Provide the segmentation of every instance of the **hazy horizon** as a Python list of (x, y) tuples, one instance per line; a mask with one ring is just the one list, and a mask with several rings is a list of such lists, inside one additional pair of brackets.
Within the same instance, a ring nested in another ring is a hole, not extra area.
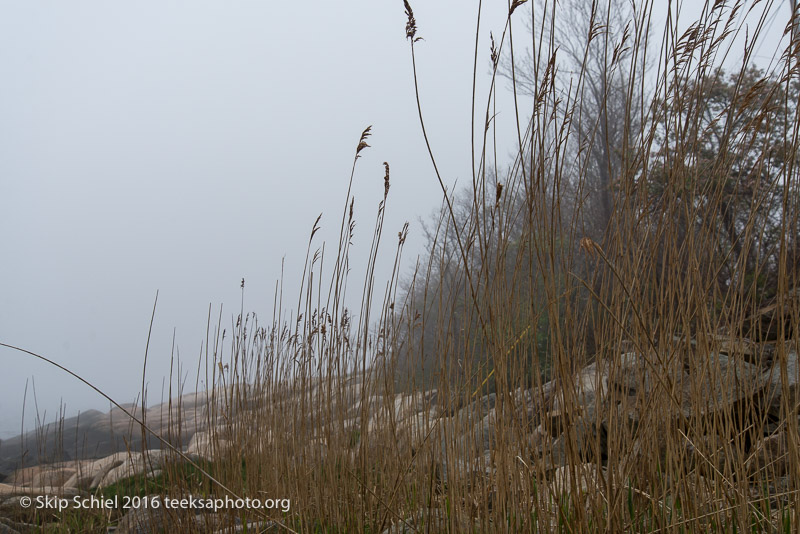
[[(335, 5), (325, 2), (268, 5), (258, 2), (139, 3), (135, 6), (103, 3), (2, 3), (0, 60), (6, 82), (0, 88), (2, 196), (5, 200), (0, 233), (6, 253), (2, 268), (0, 341), (29, 349), (61, 363), (122, 402), (133, 402), (141, 389), (143, 359), (155, 294), (159, 292), (147, 365), (148, 401), (160, 402), (163, 378), (169, 373), (173, 331), (187, 389), (193, 389), (209, 311), (227, 328), (241, 307), (240, 280), (245, 278), (244, 309), (270, 322), (274, 291), (284, 261), (285, 308), (296, 299), (309, 233), (318, 214), (323, 214), (315, 245), (335, 241), (355, 149), (363, 129), (372, 124), (371, 147), (362, 153), (354, 181), (357, 227), (351, 264), (353, 281), (364, 266), (377, 207), (383, 196), (383, 160), (390, 163), (392, 180), (386, 211), (385, 236), (395, 236), (406, 220), (412, 225), (403, 272), (409, 272), (421, 242), (417, 219), (437, 209), (441, 198), (419, 130), (402, 2), (383, 3), (361, 1)], [(454, 1), (415, 6), (425, 41), (418, 59), (426, 121), (447, 182), (470, 180), (469, 135), (474, 10)], [(3, 348), (8, 367), (1, 380), (0, 438), (19, 433), (23, 399), (28, 381), (27, 422), (37, 410), (47, 421), (57, 416), (62, 400), (67, 417), (88, 409), (108, 410), (108, 402), (80, 382), (33, 358)], [(479, 63), (480, 84), (487, 81), (488, 59)], [(378, 274), (384, 276), (391, 265), (382, 262)], [(395, 240), (386, 238), (383, 249), (393, 248)]]
[[(161, 402), (173, 352), (180, 359), (179, 380), (193, 391), (209, 314), (228, 328), (240, 309), (257, 313), (263, 325), (271, 320), (276, 282), (282, 275), (286, 310), (296, 298), (309, 235), (316, 216), (323, 214), (313, 249), (335, 241), (354, 154), (362, 130), (372, 124), (372, 135), (357, 168), (354, 183), (357, 230), (353, 246), (351, 279), (359, 282), (379, 202), (383, 199), (384, 160), (391, 165), (391, 188), (387, 204), (382, 251), (392, 251), (404, 222), (411, 224), (402, 271), (409, 274), (424, 242), (418, 221), (439, 207), (441, 195), (419, 127), (402, 2), (357, 1), (342, 3), (211, 2), (114, 4), (96, 1), (60, 3), (0, 2), (0, 60), (5, 82), (0, 88), (0, 173), (0, 194), (5, 201), (0, 220), (0, 237), (5, 253), (0, 273), (0, 341), (37, 352), (69, 368), (122, 403), (134, 402), (141, 390), (143, 358), (156, 291), (158, 295), (145, 377), (150, 405)], [(470, 183), (470, 115), (477, 6), (449, 0), (413, 4), (421, 37), (417, 57), (422, 105), (430, 140), (447, 185)], [(7, 349), (0, 349), (7, 364), (0, 382), (0, 439), (19, 434), (24, 395), (27, 387), (26, 425), (36, 411), (50, 422), (63, 404), (66, 417), (90, 409), (108, 410), (108, 402), (75, 379), (42, 362)], [(477, 118), (481, 116), (489, 83), (489, 33), (502, 34), (507, 1), (484, 2), (479, 45)], [(513, 107), (504, 106), (498, 116), (499, 165), (507, 165), (514, 148)], [(378, 287), (390, 270), (394, 252), (380, 257)], [(504, 80), (498, 80), (498, 99), (508, 104), (510, 96)]]

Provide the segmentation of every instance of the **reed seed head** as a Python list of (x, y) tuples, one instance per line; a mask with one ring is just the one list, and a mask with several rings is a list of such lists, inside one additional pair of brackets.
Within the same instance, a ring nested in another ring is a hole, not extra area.
[(411, 7), (407, 0), (404, 1), (405, 12), (407, 16), (406, 33), (406, 37), (412, 41), (412, 43), (417, 41), (421, 39), (420, 37), (416, 37), (417, 27), (415, 18)]
[(384, 181), (385, 191), (384, 195), (385, 199), (388, 194), (390, 186), (390, 173), (389, 166), (388, 162), (382, 162), (385, 167), (385, 172)]

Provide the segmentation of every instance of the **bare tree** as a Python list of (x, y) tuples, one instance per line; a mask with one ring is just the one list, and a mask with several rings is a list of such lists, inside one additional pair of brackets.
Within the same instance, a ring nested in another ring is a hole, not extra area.
[(526, 21), (526, 28), (531, 37), (531, 45), (513, 57), (509, 54), (502, 59), (500, 74), (509, 79), (515, 78), (516, 91), (534, 97), (541, 77), (546, 75), (545, 69), (541, 68), (543, 43), (548, 43), (556, 51), (559, 89), (568, 101), (573, 101), (576, 105), (562, 107), (575, 131), (569, 136), (569, 148), (575, 155), (571, 160), (573, 175), (582, 177), (582, 183), (573, 182), (572, 187), (579, 189), (581, 220), (584, 234), (600, 242), (613, 215), (615, 182), (631, 163), (625, 161), (628, 146), (640, 135), (643, 119), (637, 108), (643, 101), (644, 88), (631, 83), (631, 79), (640, 79), (646, 67), (644, 59), (634, 53), (630, 42), (634, 34), (641, 36), (648, 28), (639, 28), (634, 4), (623, 0), (609, 0), (605, 3), (565, 0), (558, 3), (558, 14), (555, 9), (540, 14), (531, 9), (531, 15)]

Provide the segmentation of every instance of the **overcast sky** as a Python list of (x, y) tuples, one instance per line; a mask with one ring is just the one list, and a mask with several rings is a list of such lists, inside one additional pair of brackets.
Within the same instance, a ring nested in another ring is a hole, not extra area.
[[(275, 283), (285, 257), (285, 291), (295, 299), (308, 236), (316, 216), (323, 212), (321, 237), (330, 241), (336, 235), (354, 151), (363, 128), (374, 125), (369, 148), (359, 162), (354, 185), (359, 232), (354, 243), (354, 280), (365, 260), (377, 207), (383, 196), (383, 161), (390, 162), (392, 182), (385, 224), (385, 249), (394, 248), (394, 237), (406, 220), (412, 223), (404, 271), (409, 272), (422, 243), (417, 220), (438, 207), (441, 195), (419, 131), (402, 0), (368, 0), (284, 2), (268, 1), (0, 1), (0, 319), (0, 341), (21, 346), (60, 362), (124, 403), (134, 400), (140, 389), (143, 356), (154, 298), (159, 293), (148, 366), (149, 399), (156, 402), (169, 367), (173, 332), (192, 388), (210, 303), (216, 315), (221, 304), (226, 327), (240, 307), (240, 279), (246, 280), (244, 309), (270, 321)], [(470, 110), (476, 3), (459, 0), (428, 0), (413, 2), (421, 36), (417, 60), (428, 131), (447, 184), (470, 181)], [(35, 383), (39, 412), (51, 420), (63, 400), (67, 413), (109, 406), (95, 393), (69, 376), (19, 353), (0, 348), (0, 438), (18, 433), (24, 391), (28, 382), (28, 414), (34, 412), (32, 390)], [(479, 93), (484, 95), (488, 78), (488, 32), (501, 33), (507, 1), (484, 1)], [(509, 121), (513, 113), (507, 107), (497, 121)], [(378, 272), (386, 275), (392, 253)]]
[[(60, 362), (122, 401), (131, 401), (140, 390), (142, 362), (154, 297), (160, 291), (148, 365), (149, 399), (160, 398), (161, 378), (168, 373), (174, 328), (181, 357), (193, 371), (205, 335), (208, 306), (223, 307), (224, 326), (240, 308), (240, 279), (246, 278), (245, 309), (258, 312), (262, 321), (270, 321), (274, 289), (285, 256), (285, 290), (296, 299), (308, 236), (316, 216), (323, 212), (321, 239), (336, 235), (355, 148), (363, 128), (373, 124), (372, 147), (362, 154), (354, 183), (359, 232), (354, 243), (354, 278), (365, 257), (377, 208), (383, 194), (383, 161), (390, 162), (392, 181), (385, 226), (387, 236), (395, 236), (407, 219), (418, 230), (417, 219), (438, 207), (440, 195), (419, 130), (402, 2), (369, 0), (340, 2), (203, 1), (159, 2), (3, 2), (0, 17), (0, 244), (0, 340), (30, 349)], [(415, 7), (424, 41), (419, 59), (428, 126), (447, 181), (469, 179), (469, 118), (475, 10), (455, 1), (419, 2)], [(26, 381), (31, 414), (34, 379), (39, 410), (53, 416), (63, 398), (68, 413), (108, 405), (86, 386), (32, 358), (4, 349), (0, 388), (0, 438), (17, 433)], [(495, 20), (502, 20), (504, 0), (491, 2)], [(409, 240), (410, 257), (420, 246), (419, 232)], [(480, 74), (488, 71), (488, 59), (481, 63)]]

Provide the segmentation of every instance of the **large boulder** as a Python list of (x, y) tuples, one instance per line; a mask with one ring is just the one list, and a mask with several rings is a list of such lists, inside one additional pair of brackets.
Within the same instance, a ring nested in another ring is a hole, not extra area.
[(185, 451), (186, 455), (193, 459), (202, 459), (210, 462), (215, 456), (229, 450), (232, 444), (229, 439), (225, 439), (220, 431), (209, 430), (207, 431), (200, 431), (195, 433), (189, 443)]
[(36, 487), (47, 486), (61, 486), (88, 462), (82, 461), (69, 461), (52, 464), (40, 465), (17, 469), (7, 477), (4, 482), (12, 485)]
[[(670, 412), (679, 413), (685, 418), (709, 415), (732, 406), (739, 401), (752, 398), (762, 390), (765, 382), (759, 367), (738, 357), (720, 352), (697, 356), (689, 365), (676, 358), (668, 359), (665, 355), (643, 354), (631, 352), (620, 355), (614, 364), (603, 366), (606, 374), (601, 377), (603, 385), (609, 384), (619, 395), (613, 400), (623, 402), (625, 396), (638, 399), (646, 404), (627, 403), (631, 408), (628, 414), (631, 419), (638, 421), (640, 417), (639, 412), (654, 395), (671, 406)], [(592, 403), (586, 409), (595, 407), (597, 402), (594, 395), (589, 397)]]
[(609, 364), (604, 361), (596, 361), (586, 366), (576, 373), (571, 380), (567, 380), (558, 386), (553, 396), (552, 411), (560, 413), (577, 410), (582, 413), (575, 415), (582, 415), (592, 417), (596, 406), (607, 395), (609, 384)]
[(150, 450), (143, 453), (133, 453), (129, 456), (121, 463), (109, 469), (95, 487), (107, 487), (125, 478), (145, 474), (153, 477), (152, 473), (159, 471), (164, 464), (168, 451), (158, 450)]
[[(798, 353), (793, 349), (784, 346), (783, 350), (778, 350), (771, 367), (763, 373), (761, 379), (766, 384), (765, 397), (766, 406), (769, 414), (777, 419), (781, 414), (781, 407), (785, 404), (792, 412), (797, 412), (800, 401), (800, 365), (798, 361)], [(785, 360), (786, 375), (784, 380), (781, 370)]]
[(19, 486), (2, 483), (0, 483), (0, 498), (23, 495), (32, 496), (71, 496), (78, 495), (79, 491), (73, 488), (66, 488), (62, 486), (41, 486), (37, 487)]
[(736, 357), (724, 354), (712, 354), (707, 357), (707, 364), (698, 366), (691, 374), (689, 383), (684, 386), (684, 391), (690, 394), (690, 398), (700, 401), (691, 406), (685, 416), (704, 416), (730, 407), (736, 402), (752, 398), (762, 390), (764, 385), (760, 369), (756, 366)]

